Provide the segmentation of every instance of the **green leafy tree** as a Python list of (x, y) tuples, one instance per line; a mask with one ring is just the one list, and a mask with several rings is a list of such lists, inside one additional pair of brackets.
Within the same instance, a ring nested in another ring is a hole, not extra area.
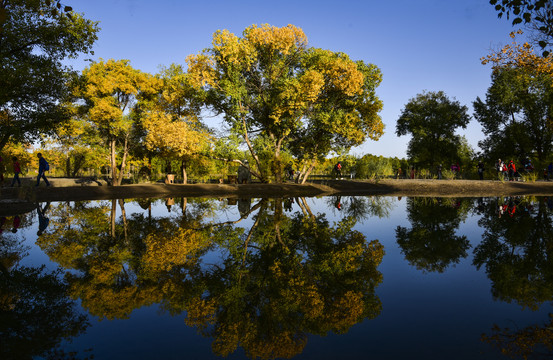
[[(264, 169), (270, 169), (277, 182), (281, 181), (283, 170), (281, 154), (290, 139), (314, 139), (324, 145), (314, 149), (315, 142), (309, 142), (311, 157), (327, 154), (337, 136), (349, 145), (358, 145), (368, 137), (377, 140), (384, 130), (378, 113), (383, 105), (374, 92), (381, 79), (380, 70), (375, 66), (353, 61), (345, 54), (307, 47), (307, 39), (302, 30), (292, 25), (280, 28), (265, 25), (259, 26), (254, 25), (244, 30), (243, 37), (239, 37), (226, 30), (216, 32), (213, 37), (213, 47), (187, 59), (188, 71), (195, 86), (203, 88), (206, 92), (206, 104), (217, 113), (223, 114), (225, 120), (234, 132), (241, 134), (253, 158), (255, 167), (251, 173), (264, 181), (268, 179)], [(271, 164), (262, 164), (253, 139), (258, 135), (264, 138), (262, 143), (270, 143)]]
[(512, 23), (513, 26), (524, 24), (533, 34), (534, 40), (543, 50), (543, 56), (547, 56), (551, 53), (549, 49), (553, 44), (553, 4), (547, 0), (490, 0), (490, 4), (495, 6), (495, 10), (498, 11), (498, 17), (500, 18), (506, 15), (507, 19), (513, 18)]
[(407, 155), (417, 163), (433, 169), (437, 165), (443, 163), (448, 164), (453, 161), (461, 161), (461, 156), (458, 151), (461, 147), (462, 138), (454, 133), (457, 128), (465, 128), (470, 120), (466, 106), (462, 106), (458, 101), (449, 99), (443, 91), (437, 92), (424, 92), (409, 100), (402, 111), (396, 125), (396, 132), (397, 136), (411, 135), (412, 137), (408, 145)]
[(69, 341), (74, 337), (81, 335), (89, 325), (87, 316), (80, 313), (76, 302), (69, 297), (68, 292), (69, 286), (63, 278), (62, 271), (57, 270), (52, 272), (47, 271), (44, 266), (38, 267), (20, 266), (19, 262), (27, 250), (19, 241), (3, 236), (0, 251), (0, 332), (1, 338), (0, 355), (1, 359), (30, 359), (39, 357), (46, 358), (64, 341)]
[(489, 158), (503, 158), (510, 156), (521, 158), (531, 155), (535, 156), (540, 162), (544, 162), (552, 149), (553, 131), (550, 120), (553, 115), (553, 79), (549, 75), (534, 71), (528, 67), (519, 68), (506, 66), (495, 69), (492, 75), (492, 84), (487, 92), (485, 102), (478, 97), (473, 105), (475, 118), (482, 125), (484, 134), (488, 136), (478, 144)]
[(419, 270), (431, 272), (444, 272), (448, 267), (458, 263), (462, 259), (466, 257), (470, 245), (466, 236), (457, 236), (456, 232), (461, 221), (466, 217), (470, 204), (465, 201), (452, 199), (409, 198), (407, 206), (408, 216), (412, 228), (398, 226), (396, 230), (396, 240), (407, 260)]
[(70, 67), (63, 65), (62, 61), (67, 58), (72, 58), (89, 51), (97, 37), (98, 28), (97, 23), (86, 19), (67, 6), (62, 9), (59, 1), (39, 0), (2, 0), (0, 4), (0, 150), (9, 142), (24, 142), (36, 140), (43, 134), (52, 133), (58, 124), (68, 119), (69, 115), (61, 104), (69, 94), (70, 90), (67, 85), (70, 76), (74, 74)]

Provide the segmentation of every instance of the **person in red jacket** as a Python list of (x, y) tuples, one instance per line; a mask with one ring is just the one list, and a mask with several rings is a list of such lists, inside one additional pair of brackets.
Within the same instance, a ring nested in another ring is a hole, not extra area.
[(19, 175), (21, 172), (20, 164), (19, 163), (17, 157), (13, 156), (15, 157), (12, 158), (13, 162), (14, 177), (12, 181), (11, 186), (12, 187), (14, 186), (16, 181), (17, 181), (19, 187), (21, 187), (21, 182), (19, 178)]
[(515, 176), (516, 171), (516, 167), (513, 161), (514, 160), (510, 160), (508, 166), (509, 177), (509, 181), (513, 181)]

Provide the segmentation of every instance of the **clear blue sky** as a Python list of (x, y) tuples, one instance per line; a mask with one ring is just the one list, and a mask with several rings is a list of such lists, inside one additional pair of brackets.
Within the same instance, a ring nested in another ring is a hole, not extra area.
[[(490, 84), (490, 68), (481, 64), (479, 59), (490, 51), (510, 42), (508, 35), (513, 29), (507, 19), (498, 19), (494, 8), (485, 0), (371, 0), (313, 1), (309, 0), (249, 1), (216, 0), (206, 1), (171, 0), (65, 0), (64, 3), (91, 20), (99, 21), (101, 30), (93, 59), (129, 59), (133, 67), (151, 73), (157, 73), (160, 65), (183, 64), (187, 55), (198, 52), (211, 45), (212, 34), (219, 29), (226, 29), (238, 35), (249, 25), (267, 23), (278, 27), (292, 24), (303, 29), (311, 46), (347, 53), (353, 60), (360, 60), (377, 65), (383, 73), (383, 81), (377, 92), (385, 105), (381, 114), (385, 127), (385, 133), (379, 141), (369, 141), (352, 152), (359, 155), (367, 153), (378, 155), (405, 157), (409, 136), (397, 137), (395, 133), (396, 121), (406, 103), (422, 91), (443, 91), (449, 96), (468, 106), (472, 116), (472, 103), (478, 96), (483, 97)], [(480, 126), (473, 120), (467, 129), (458, 132), (467, 137), (471, 145), (477, 150), (477, 142), (483, 138)], [(74, 69), (82, 70), (88, 63), (74, 62)]]

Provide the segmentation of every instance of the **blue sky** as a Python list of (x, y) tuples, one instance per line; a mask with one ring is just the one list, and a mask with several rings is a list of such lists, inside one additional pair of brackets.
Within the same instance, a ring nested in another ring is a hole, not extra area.
[[(422, 91), (443, 91), (449, 96), (468, 106), (472, 116), (472, 103), (478, 96), (483, 97), (490, 84), (490, 67), (481, 65), (479, 58), (511, 41), (508, 35), (513, 29), (507, 19), (498, 19), (494, 8), (485, 0), (398, 0), (394, 1), (372, 0), (313, 1), (309, 0), (251, 1), (213, 0), (208, 2), (183, 0), (65, 0), (64, 3), (91, 20), (99, 21), (101, 30), (94, 51), (93, 59), (129, 59), (133, 67), (151, 73), (157, 73), (160, 65), (167, 66), (173, 63), (183, 64), (187, 55), (198, 52), (211, 45), (212, 34), (219, 29), (226, 29), (238, 35), (249, 25), (267, 23), (278, 27), (292, 24), (303, 29), (311, 46), (347, 53), (353, 59), (377, 65), (383, 73), (383, 81), (377, 92), (385, 107), (381, 114), (385, 127), (385, 133), (379, 141), (368, 141), (351, 152), (358, 155), (369, 153), (377, 155), (405, 157), (409, 136), (397, 137), (395, 133), (396, 122), (405, 104)], [(483, 138), (480, 126), (473, 119), (467, 129), (457, 132), (465, 136), (477, 151), (477, 142)], [(79, 61), (72, 63), (75, 69), (82, 70), (88, 63)]]

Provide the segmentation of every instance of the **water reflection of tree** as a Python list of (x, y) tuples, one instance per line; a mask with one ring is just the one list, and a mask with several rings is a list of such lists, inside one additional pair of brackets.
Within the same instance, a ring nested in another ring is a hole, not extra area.
[[(551, 215), (548, 211), (546, 202), (543, 198), (536, 202), (532, 202), (528, 199), (518, 198), (505, 198), (503, 199), (486, 199), (480, 211), (481, 217), (479, 224), (484, 230), (482, 241), (474, 250), (474, 265), (478, 268), (484, 266), (487, 274), (492, 282), (492, 293), (494, 298), (507, 302), (515, 302), (522, 306), (537, 309), (542, 303), (553, 299), (553, 229), (553, 225)], [(516, 211), (511, 214), (509, 210), (516, 206)]]
[(19, 260), (24, 256), (25, 250), (13, 241), (0, 236), (0, 359), (29, 359), (41, 356), (47, 356), (55, 353), (60, 359), (63, 352), (56, 349), (63, 340), (68, 340), (84, 332), (88, 325), (86, 316), (78, 313), (76, 305), (67, 295), (68, 286), (63, 280), (61, 272), (57, 271), (49, 272), (43, 266), (36, 268), (18, 265)]
[(334, 213), (338, 211), (342, 213), (346, 216), (352, 217), (359, 220), (368, 218), (369, 217), (375, 217), (384, 218), (388, 217), (393, 207), (393, 202), (390, 197), (376, 196), (333, 196), (327, 198), (326, 202), (328, 207), (333, 209)]
[(356, 222), (350, 217), (333, 226), (322, 216), (306, 216), (298, 212), (291, 217), (283, 216), (281, 199), (271, 201), (266, 201), (254, 217), (254, 224), (249, 230), (235, 233), (236, 237), (217, 237), (229, 254), (221, 264), (203, 273), (202, 280), (206, 285), (206, 291), (189, 300), (187, 323), (197, 327), (202, 334), (214, 338), (213, 348), (216, 355), (227, 356), (241, 346), (251, 358), (291, 357), (301, 352), (307, 340), (307, 334), (326, 335), (329, 331), (344, 333), (353, 325), (365, 318), (375, 318), (379, 313), (382, 305), (373, 291), (383, 278), (376, 268), (383, 257), (383, 248), (378, 241), (367, 242), (364, 235), (351, 229)]
[[(547, 199), (541, 199), (517, 197), (507, 197), (505, 198), (492, 198), (480, 200), (476, 211), (481, 217), (479, 224), (484, 230), (482, 241), (474, 250), (474, 264), (478, 268), (485, 267), (488, 276), (492, 282), (492, 293), (495, 299), (510, 303), (515, 302), (522, 307), (537, 310), (543, 303), (553, 301), (553, 263), (551, 259), (553, 255), (553, 225)], [(537, 358), (551, 357), (553, 349), (553, 323), (550, 317), (546, 324), (523, 327), (502, 327), (494, 325), (489, 335), (483, 335), (482, 340), (500, 349), (502, 353), (512, 357)]]
[[(81, 202), (72, 209), (63, 204), (57, 209), (59, 217), (51, 216), (51, 231), (39, 239), (39, 245), (55, 260), (72, 271), (67, 275), (73, 296), (82, 300), (82, 304), (94, 315), (111, 319), (127, 317), (137, 307), (158, 303), (173, 315), (187, 311), (187, 323), (197, 327), (200, 333), (214, 338), (213, 349), (218, 355), (229, 355), (240, 345), (252, 357), (289, 357), (303, 350), (309, 333), (323, 335), (331, 331), (342, 333), (361, 320), (376, 317), (382, 309), (374, 288), (383, 280), (377, 268), (383, 257), (383, 248), (377, 240), (367, 242), (363, 234), (352, 229), (356, 221), (348, 216), (334, 226), (322, 215), (314, 216), (304, 199), (296, 199), (302, 211), (288, 216), (284, 214), (282, 199), (253, 201), (249, 210), (242, 204), (239, 218), (222, 223), (207, 220), (205, 214), (214, 208), (204, 202), (187, 206), (180, 217), (146, 218), (140, 214), (124, 219), (113, 216), (114, 208), (107, 203), (95, 207)], [(211, 250), (216, 250), (223, 255), (219, 263), (204, 263), (204, 255)], [(250, 215), (247, 228), (238, 225)], [(117, 219), (115, 226), (108, 223), (108, 219)]]
[(521, 329), (501, 328), (495, 324), (490, 335), (482, 335), (482, 340), (501, 350), (502, 354), (507, 355), (513, 358), (538, 358), (536, 359), (550, 358), (553, 354), (553, 317), (550, 313), (548, 322), (542, 325), (531, 325)]
[(466, 257), (470, 244), (465, 236), (457, 236), (456, 233), (461, 222), (465, 220), (472, 204), (469, 199), (437, 198), (407, 198), (407, 205), (408, 218), (411, 224), (411, 229), (399, 226), (396, 229), (396, 239), (407, 261), (420, 270), (432, 272), (443, 272), (450, 265), (459, 263), (461, 259)]

